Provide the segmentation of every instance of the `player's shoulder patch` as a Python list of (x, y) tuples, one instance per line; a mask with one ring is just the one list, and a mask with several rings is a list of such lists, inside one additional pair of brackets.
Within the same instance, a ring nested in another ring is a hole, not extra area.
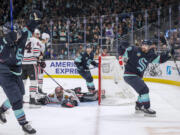
[(140, 57), (141, 55), (141, 53), (139, 52), (137, 52), (137, 56)]

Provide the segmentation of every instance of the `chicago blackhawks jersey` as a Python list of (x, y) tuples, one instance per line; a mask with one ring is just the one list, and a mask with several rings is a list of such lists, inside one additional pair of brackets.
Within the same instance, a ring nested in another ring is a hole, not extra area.
[(24, 52), (23, 64), (37, 64), (37, 61), (39, 57), (41, 54), (41, 48), (42, 44), (40, 40), (34, 37), (30, 38), (26, 43), (26, 44)]

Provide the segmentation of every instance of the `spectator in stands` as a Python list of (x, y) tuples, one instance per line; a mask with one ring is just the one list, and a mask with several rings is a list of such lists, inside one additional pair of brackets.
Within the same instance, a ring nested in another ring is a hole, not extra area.
[(50, 59), (51, 58), (50, 54), (50, 50), (51, 50), (49, 47), (45, 53), (45, 59)]
[(53, 60), (57, 59), (57, 55), (54, 53), (54, 49), (51, 49), (50, 52), (50, 59), (55, 59)]
[[(113, 28), (111, 24), (108, 24), (106, 28), (106, 45), (110, 48), (111, 51), (113, 47), (114, 37), (114, 33)], [(109, 46), (110, 46), (111, 47), (109, 47)]]
[(102, 48), (102, 52), (101, 56), (109, 56), (107, 48), (108, 47), (104, 47)]

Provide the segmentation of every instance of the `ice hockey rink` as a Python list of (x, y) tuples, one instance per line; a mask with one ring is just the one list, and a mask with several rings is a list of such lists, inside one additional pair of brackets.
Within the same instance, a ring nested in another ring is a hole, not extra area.
[[(134, 105), (120, 106), (98, 106), (97, 102), (85, 103), (81, 103), (80, 106), (73, 108), (63, 108), (59, 105), (53, 105), (43, 106), (37, 109), (30, 109), (26, 103), (24, 106), (28, 121), (32, 121), (32, 125), (37, 131), (37, 135), (180, 135), (180, 87), (176, 86), (162, 84), (156, 83), (147, 83), (150, 89), (150, 95), (152, 103), (152, 108), (157, 111), (157, 117), (145, 117), (141, 114), (134, 114)], [(12, 111), (9, 111), (7, 118), (8, 122), (4, 125), (0, 125), (0, 135), (22, 135), (24, 134), (21, 129), (16, 120)], [(72, 88), (81, 86), (83, 90), (87, 90), (85, 81), (81, 79), (55, 79), (66, 88)], [(51, 93), (57, 85), (50, 79), (44, 79), (44, 92)], [(0, 90), (0, 104), (6, 98), (1, 88)], [(26, 98), (28, 94), (28, 83), (26, 86)], [(96, 85), (97, 87), (97, 80), (95, 80)]]

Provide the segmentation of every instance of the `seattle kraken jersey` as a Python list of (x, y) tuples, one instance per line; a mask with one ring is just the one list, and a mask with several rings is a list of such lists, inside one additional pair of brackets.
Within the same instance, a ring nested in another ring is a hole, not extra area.
[(143, 75), (149, 63), (163, 63), (167, 61), (167, 60), (171, 58), (170, 53), (168, 52), (162, 53), (159, 55), (157, 55), (154, 51), (154, 49), (150, 49), (147, 53), (142, 52), (140, 47), (132, 46), (127, 48), (123, 56), (126, 60), (127, 58), (127, 63), (125, 65), (125, 72), (124, 76), (132, 76), (137, 75), (141, 77), (143, 77)]
[(90, 63), (91, 64), (94, 66), (98, 66), (98, 65), (94, 60), (94, 55), (92, 51), (88, 56), (87, 52), (81, 52), (78, 57), (75, 58), (75, 63), (79, 71), (80, 70), (89, 70)]
[(24, 52), (25, 44), (28, 38), (32, 35), (30, 31), (26, 28), (24, 28), (22, 32), (22, 37), (18, 40), (16, 44), (12, 46), (10, 46), (8, 41), (7, 38), (8, 37), (4, 37), (0, 38), (0, 73), (7, 73), (11, 72), (16, 75), (21, 75), (21, 69), (22, 71), (21, 65), (22, 67), (22, 61)]

